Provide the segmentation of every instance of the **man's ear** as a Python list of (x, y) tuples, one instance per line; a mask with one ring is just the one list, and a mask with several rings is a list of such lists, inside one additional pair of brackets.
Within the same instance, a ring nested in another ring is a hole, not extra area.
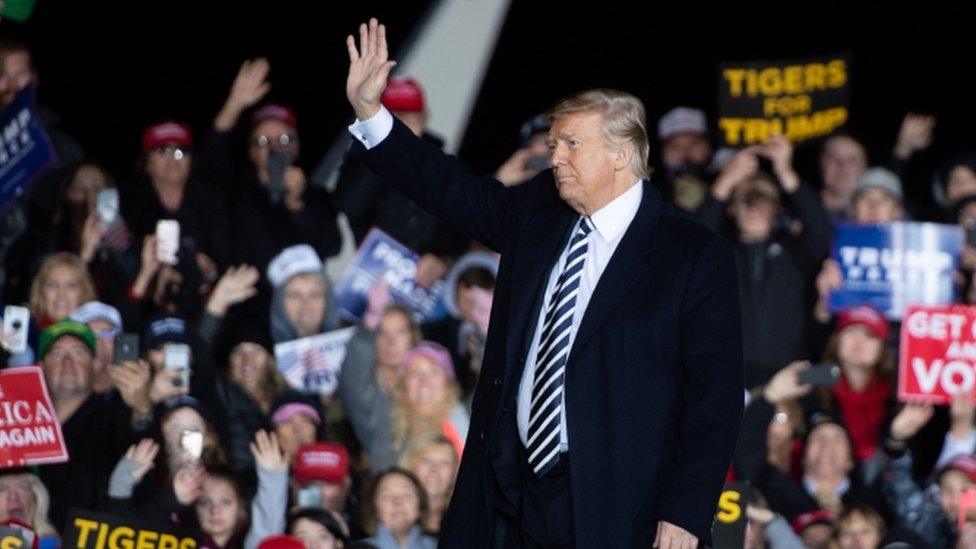
[(613, 151), (612, 164), (615, 171), (618, 171), (629, 168), (630, 163), (633, 152), (633, 147), (627, 146), (617, 148)]

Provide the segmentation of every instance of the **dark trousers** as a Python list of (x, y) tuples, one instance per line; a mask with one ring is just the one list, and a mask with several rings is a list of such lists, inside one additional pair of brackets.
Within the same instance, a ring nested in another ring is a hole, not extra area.
[(523, 447), (522, 458), (521, 491), (520, 506), (518, 515), (521, 546), (525, 548), (553, 549), (574, 547), (574, 527), (572, 503), (569, 452), (561, 454), (559, 462), (543, 475), (539, 477), (532, 471)]

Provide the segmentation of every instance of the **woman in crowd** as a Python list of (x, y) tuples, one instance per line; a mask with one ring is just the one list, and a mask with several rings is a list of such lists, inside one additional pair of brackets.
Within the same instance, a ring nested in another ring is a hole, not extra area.
[(337, 328), (339, 323), (339, 311), (331, 292), (332, 288), (324, 272), (324, 265), (315, 250), (306, 243), (283, 249), (269, 264), (267, 278), (273, 289), (273, 295), (271, 311), (271, 331), (273, 342), (278, 343), (315, 335)]
[(429, 503), (429, 512), (423, 528), (431, 534), (437, 534), (451, 498), (460, 458), (453, 443), (441, 433), (427, 433), (414, 439), (407, 449), (401, 462), (401, 466), (415, 475), (423, 487)]
[(31, 313), (39, 328), (43, 329), (52, 324), (66, 318), (82, 304), (96, 299), (93, 283), (83, 260), (78, 256), (69, 252), (60, 252), (48, 256), (41, 265), (40, 269), (31, 286), (30, 295), (30, 307)]
[[(420, 342), (406, 353), (399, 382), (392, 392), (384, 391), (374, 371), (365, 364), (350, 364), (347, 360), (340, 372), (339, 392), (358, 437), (371, 460), (371, 466), (374, 471), (382, 470), (396, 463), (413, 438), (430, 431), (441, 433), (451, 441), (459, 456), (467, 431), (469, 419), (467, 410), (460, 401), (460, 387), (456, 379), (448, 351), (438, 344), (431, 342)], [(349, 345), (369, 345), (367, 338), (354, 338)]]
[(27, 469), (13, 468), (0, 470), (0, 523), (9, 519), (19, 520), (31, 528), (42, 538), (57, 538), (57, 532), (48, 518), (49, 500), (48, 490), (34, 472)]
[(433, 549), (436, 545), (436, 539), (423, 533), (423, 528), (428, 510), (426, 495), (419, 481), (408, 471), (398, 468), (392, 468), (379, 474), (375, 479), (371, 491), (365, 499), (364, 520), (367, 530), (375, 533), (365, 541), (381, 549)]
[[(893, 388), (894, 358), (886, 346), (890, 330), (888, 321), (880, 311), (868, 306), (858, 306), (843, 311), (838, 317), (834, 333), (828, 340), (823, 362), (840, 366), (840, 377), (835, 384), (812, 392), (802, 400), (808, 418), (819, 412), (831, 415), (841, 420), (853, 443), (855, 459), (863, 464), (876, 456), (880, 440), (890, 420), (890, 409), (893, 404)], [(879, 462), (873, 464), (870, 471), (864, 470), (869, 480), (877, 470)]]
[(337, 513), (319, 508), (299, 508), (288, 514), (286, 533), (295, 537), (302, 541), (306, 549), (342, 549), (349, 540), (349, 533), (347, 525)]

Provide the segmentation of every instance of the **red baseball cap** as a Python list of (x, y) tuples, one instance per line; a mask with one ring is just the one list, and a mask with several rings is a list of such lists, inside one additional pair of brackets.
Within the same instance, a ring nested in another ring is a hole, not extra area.
[(884, 341), (888, 339), (890, 331), (890, 326), (888, 321), (882, 313), (873, 307), (864, 305), (847, 308), (842, 311), (838, 318), (835, 330), (837, 334), (847, 327), (853, 325), (864, 325), (876, 337)]
[(142, 137), (142, 152), (145, 153), (157, 147), (167, 144), (174, 144), (186, 147), (192, 147), (193, 142), (191, 128), (185, 123), (170, 120), (147, 127), (144, 131)]
[(277, 120), (297, 129), (297, 121), (294, 112), (291, 108), (278, 104), (272, 103), (268, 103), (254, 111), (251, 115), (250, 120), (252, 129), (267, 120)]
[(303, 446), (297, 451), (292, 468), (294, 480), (299, 484), (304, 484), (315, 481), (323, 481), (335, 484), (341, 484), (348, 477), (350, 468), (350, 459), (348, 451), (342, 444), (325, 442), (321, 442)]
[(267, 537), (258, 544), (257, 549), (306, 549), (304, 544), (299, 538), (284, 534), (278, 534)]
[(815, 524), (824, 524), (833, 525), (837, 519), (834, 514), (824, 509), (817, 509), (802, 513), (794, 518), (792, 522), (792, 527), (796, 533), (801, 534), (808, 527)]
[(423, 112), (425, 109), (424, 92), (417, 82), (410, 78), (403, 79), (390, 79), (386, 88), (381, 96), (381, 103), (389, 110), (395, 112)]

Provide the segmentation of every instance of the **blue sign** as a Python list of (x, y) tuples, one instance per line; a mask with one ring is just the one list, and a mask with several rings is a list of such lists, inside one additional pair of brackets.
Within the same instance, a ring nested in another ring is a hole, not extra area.
[(22, 193), (56, 158), (49, 138), (35, 115), (33, 88), (28, 87), (17, 94), (15, 98), (0, 114), (0, 211), (6, 208), (7, 204)]
[(352, 261), (335, 287), (334, 293), (344, 315), (351, 320), (361, 320), (366, 311), (368, 296), (375, 283), (382, 278), (388, 283), (391, 299), (410, 310), (419, 322), (429, 318), (434, 311), (445, 286), (444, 280), (438, 280), (429, 288), (424, 288), (414, 281), (419, 262), (419, 255), (377, 228), (373, 228), (367, 235)]
[(879, 225), (864, 225), (842, 224), (838, 226), (831, 256), (839, 264), (843, 277), (843, 286), (830, 294), (829, 309), (835, 313), (852, 306), (867, 304), (881, 310), (891, 319), (900, 319), (906, 307), (913, 304), (942, 305), (957, 302), (959, 289), (954, 282), (953, 275), (957, 268), (963, 244), (963, 230), (957, 226), (928, 223), (899, 222)]

